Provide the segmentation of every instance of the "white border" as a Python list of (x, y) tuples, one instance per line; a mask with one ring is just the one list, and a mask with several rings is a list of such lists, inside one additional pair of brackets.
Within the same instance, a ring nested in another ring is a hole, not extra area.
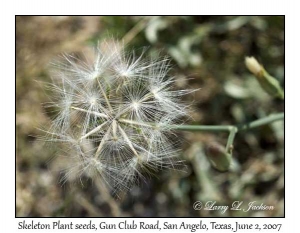
[[(217, 0), (201, 1), (156, 0), (140, 1), (117, 1), (113, 0), (107, 1), (94, 0), (68, 1), (55, 0), (49, 1), (29, 1), (1, 1), (1, 34), (0, 38), (1, 54), (1, 88), (0, 92), (1, 108), (1, 147), (1, 188), (1, 222), (0, 226), (1, 232), (17, 232), (17, 223), (23, 219), (15, 219), (15, 196), (14, 192), (15, 184), (15, 134), (14, 130), (15, 122), (15, 98), (14, 94), (15, 86), (14, 80), (15, 42), (15, 14), (140, 14), (182, 14), (229, 15), (233, 14), (240, 15), (278, 14), (286, 15), (286, 81), (285, 85), (286, 107), (286, 154), (286, 180), (286, 219), (238, 219), (239, 222), (248, 223), (284, 223), (283, 229), (279, 232), (299, 232), (298, 222), (299, 208), (298, 202), (299, 190), (299, 180), (297, 172), (300, 165), (299, 133), (300, 131), (298, 122), (300, 118), (299, 109), (300, 78), (299, 71), (299, 45), (300, 41), (299, 28), (299, 16), (297, 1), (288, 2), (276, 0), (226, 1)], [(220, 223), (235, 222), (237, 219), (202, 219), (206, 222), (215, 221)], [(187, 223), (197, 221), (197, 219), (184, 219)], [(170, 219), (169, 222), (177, 222), (183, 219)], [(78, 219), (71, 219), (75, 222), (89, 221)], [(107, 219), (107, 221), (121, 221), (121, 219)], [(43, 221), (52, 222), (52, 219), (43, 219)], [(155, 219), (147, 219), (144, 221), (152, 221)], [(98, 219), (93, 221), (103, 221)]]

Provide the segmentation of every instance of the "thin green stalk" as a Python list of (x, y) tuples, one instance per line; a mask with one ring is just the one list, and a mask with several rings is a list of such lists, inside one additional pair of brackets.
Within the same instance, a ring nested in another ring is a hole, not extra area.
[(236, 127), (233, 127), (231, 130), (227, 140), (226, 148), (226, 152), (229, 152), (231, 154), (232, 152), (233, 147), (232, 149), (232, 147), (235, 136), (238, 130)]
[(245, 124), (239, 125), (237, 127), (239, 131), (251, 129), (264, 125), (271, 123), (275, 121), (282, 120), (284, 119), (284, 113), (276, 113), (260, 119)]
[(215, 125), (217, 126), (211, 125), (169, 125), (168, 128), (170, 129), (186, 131), (224, 131), (231, 132), (233, 128), (234, 130), (236, 127), (237, 132), (239, 131), (252, 129), (257, 127), (271, 123), (275, 121), (281, 120), (284, 119), (284, 113), (276, 113), (278, 114), (273, 114), (269, 116), (256, 120), (252, 122), (234, 126), (235, 125), (224, 125), (226, 126), (220, 125)]
[(124, 44), (125, 45), (129, 43), (135, 36), (145, 28), (147, 24), (151, 19), (150, 17), (144, 17), (124, 36), (122, 40)]
[(227, 141), (226, 148), (226, 152), (230, 153), (231, 155), (233, 147), (232, 149), (232, 147), (235, 136), (239, 131), (242, 131), (251, 129), (272, 123), (272, 122), (285, 119), (284, 118), (284, 113), (276, 113), (260, 119), (247, 123), (234, 126), (230, 125), (226, 126), (222, 126), (202, 125), (172, 125), (168, 126), (168, 128), (177, 130), (188, 131), (209, 131), (216, 132), (225, 131), (229, 132), (229, 135)]

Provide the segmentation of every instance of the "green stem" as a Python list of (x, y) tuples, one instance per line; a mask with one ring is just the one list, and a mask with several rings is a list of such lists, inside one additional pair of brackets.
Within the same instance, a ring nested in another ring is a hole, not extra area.
[(227, 141), (226, 148), (226, 152), (232, 154), (232, 147), (235, 136), (237, 132), (251, 129), (265, 125), (273, 122), (276, 121), (284, 119), (284, 113), (276, 113), (260, 119), (247, 123), (234, 126), (230, 125), (226, 126), (222, 126), (200, 125), (172, 125), (168, 126), (168, 128), (177, 130), (188, 131), (211, 131), (216, 132), (225, 131), (229, 132), (229, 135)]
[(223, 125), (218, 126), (210, 125), (169, 125), (168, 128), (170, 129), (186, 131), (223, 131), (232, 132), (233, 129), (236, 129), (236, 132), (244, 130), (252, 129), (257, 127), (271, 123), (275, 121), (281, 120), (284, 119), (284, 113), (276, 113), (278, 114), (273, 114), (269, 116), (256, 120), (252, 122), (234, 126), (235, 125), (229, 125), (221, 126)]
[(284, 113), (278, 113), (256, 120), (252, 122), (240, 125), (237, 126), (237, 127), (239, 131), (246, 130), (254, 128), (271, 123), (275, 121), (282, 120), (284, 119)]
[(233, 127), (229, 134), (226, 146), (226, 152), (230, 152), (228, 153), (232, 154), (232, 149), (233, 149), (232, 147), (235, 136), (237, 132), (238, 131), (236, 127)]

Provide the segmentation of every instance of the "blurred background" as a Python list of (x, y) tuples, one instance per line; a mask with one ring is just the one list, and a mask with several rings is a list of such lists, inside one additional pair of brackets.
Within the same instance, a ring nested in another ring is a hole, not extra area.
[[(128, 216), (141, 217), (213, 217), (217, 216), (256, 217), (284, 217), (284, 123), (280, 121), (258, 128), (237, 134), (234, 144), (233, 161), (229, 172), (220, 173), (210, 166), (205, 154), (205, 147), (214, 141), (226, 145), (227, 134), (220, 133), (188, 132), (180, 132), (178, 136), (182, 138), (182, 151), (180, 155), (186, 162), (187, 168), (183, 171), (162, 171), (154, 177), (147, 177), (147, 182), (136, 185), (125, 195), (120, 198), (113, 198), (94, 181), (87, 179), (82, 183), (78, 181), (62, 185), (59, 181), (63, 165), (59, 158), (60, 148), (46, 145), (37, 138), (43, 133), (37, 128), (50, 123), (51, 117), (42, 104), (50, 100), (41, 82), (51, 82), (49, 63), (62, 53), (89, 53), (98, 41), (108, 38), (122, 39), (129, 49), (147, 47), (146, 53), (150, 54), (159, 51), (161, 55), (168, 55), (172, 60), (171, 74), (176, 76), (176, 84), (178, 88), (201, 88), (185, 98), (192, 104), (191, 118), (188, 123), (219, 125), (237, 124), (258, 119), (273, 113), (284, 111), (284, 101), (274, 99), (265, 93), (244, 65), (245, 56), (254, 56), (262, 63), (269, 73), (278, 79), (282, 86), (284, 85), (284, 17), (276, 16), (192, 16), (145, 17), (113, 16), (97, 17), (51, 16), (35, 17), (23, 16), (16, 18), (16, 159), (16, 215), (20, 217), (41, 217), (45, 216), (56, 217)], [(258, 204), (272, 205), (276, 209), (269, 211), (226, 211), (223, 215), (220, 211), (193, 210), (194, 201), (216, 201), (216, 205), (230, 205), (236, 200), (243, 201), (245, 206), (253, 200)]]

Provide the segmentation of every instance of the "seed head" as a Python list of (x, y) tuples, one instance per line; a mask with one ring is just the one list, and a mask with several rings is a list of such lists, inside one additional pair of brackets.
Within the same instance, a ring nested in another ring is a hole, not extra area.
[(168, 58), (158, 59), (145, 58), (144, 53), (140, 56), (136, 56), (135, 52), (128, 53), (116, 42), (110, 43), (98, 44), (93, 64), (85, 62), (72, 55), (63, 55), (63, 61), (55, 62), (56, 72), (59, 82), (47, 86), (54, 91), (52, 101), (48, 104), (58, 110), (57, 114), (50, 128), (47, 132), (48, 140), (54, 142), (59, 142), (68, 145), (69, 166), (63, 180), (75, 175), (79, 177), (86, 175), (93, 177), (100, 176), (114, 193), (124, 189), (129, 189), (134, 182), (140, 177), (144, 178), (144, 171), (151, 173), (167, 168), (174, 168), (181, 162), (176, 158), (178, 150), (176, 137), (167, 125), (178, 123), (187, 113), (187, 105), (181, 101), (181, 97), (190, 91), (184, 90), (174, 90), (174, 77), (169, 76), (170, 64)]

